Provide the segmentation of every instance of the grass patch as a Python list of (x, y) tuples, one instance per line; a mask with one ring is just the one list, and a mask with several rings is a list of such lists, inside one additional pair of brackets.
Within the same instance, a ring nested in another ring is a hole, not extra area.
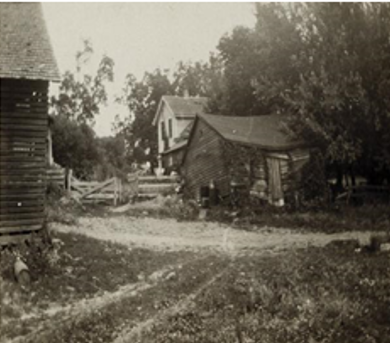
[(29, 267), (31, 276), (31, 284), (28, 291), (22, 291), (14, 280), (13, 269), (14, 255), (8, 250), (2, 250), (0, 264), (1, 289), (1, 313), (3, 322), (9, 322), (10, 334), (20, 334), (23, 326), (16, 328), (17, 323), (21, 324), (19, 319), (23, 316), (32, 314), (36, 315), (53, 306), (63, 306), (84, 298), (90, 298), (96, 295), (114, 291), (123, 285), (137, 282), (141, 278), (165, 266), (192, 259), (192, 253), (186, 252), (160, 252), (139, 248), (131, 248), (118, 244), (98, 240), (82, 235), (70, 233), (54, 233), (57, 243), (61, 247), (57, 250), (42, 250), (39, 246), (21, 247), (17, 251)]
[(352, 249), (342, 249), (333, 245), (323, 248), (315, 248), (268, 257), (243, 257), (237, 260), (231, 271), (195, 299), (194, 306), (171, 317), (143, 335), (139, 342), (260, 342), (268, 343), (305, 342), (330, 342), (334, 343), (379, 342), (386, 343), (390, 341), (390, 267), (388, 254), (369, 254), (357, 253)]
[(124, 212), (120, 212), (119, 214), (125, 214), (136, 217), (145, 217), (145, 216), (157, 218), (176, 218), (178, 221), (193, 220), (197, 219), (199, 212), (199, 207), (195, 201), (184, 201), (181, 196), (171, 194), (167, 196), (158, 195), (156, 198), (141, 201), (137, 201), (129, 206)]
[(235, 211), (221, 207), (210, 210), (209, 220), (230, 223), (234, 222), (235, 226), (253, 230), (260, 227), (273, 227), (302, 229), (310, 231), (319, 232), (331, 233), (347, 231), (390, 231), (390, 206), (386, 205), (368, 206), (355, 207), (349, 206), (312, 211), (294, 211), (282, 208), (278, 208), (271, 206), (263, 206), (255, 208), (246, 208)]

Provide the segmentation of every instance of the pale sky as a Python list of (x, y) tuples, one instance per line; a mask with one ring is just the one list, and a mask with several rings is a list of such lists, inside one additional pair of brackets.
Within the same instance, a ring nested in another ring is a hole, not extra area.
[[(93, 44), (96, 58), (99, 59), (104, 53), (113, 58), (115, 65), (115, 83), (111, 91), (116, 94), (123, 86), (125, 74), (132, 73), (138, 78), (142, 77), (145, 71), (152, 71), (157, 68), (172, 70), (179, 61), (190, 61), (207, 60), (210, 52), (215, 51), (220, 38), (238, 25), (253, 27), (255, 20), (253, 3), (240, 2), (236, 3), (187, 3), (128, 3), (42, 3), (46, 21), (54, 51), (61, 73), (67, 70), (74, 70), (75, 64), (75, 52), (82, 48), (82, 39), (89, 39)], [(101, 111), (94, 128), (99, 136), (111, 135), (111, 124), (116, 114), (127, 112), (117, 106), (111, 105)]]

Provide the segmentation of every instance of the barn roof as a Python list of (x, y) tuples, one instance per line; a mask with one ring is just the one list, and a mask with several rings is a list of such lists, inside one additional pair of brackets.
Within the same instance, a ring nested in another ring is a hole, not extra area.
[(283, 128), (282, 120), (280, 115), (273, 115), (251, 116), (245, 117), (239, 116), (227, 116), (206, 114), (202, 114), (198, 117), (202, 119), (226, 140), (242, 144), (258, 146), (270, 150), (278, 150), (289, 149), (303, 145), (302, 141), (292, 139)]
[(204, 97), (184, 97), (176, 96), (166, 95), (162, 97), (153, 122), (153, 126), (156, 124), (162, 108), (162, 104), (166, 104), (172, 112), (176, 118), (195, 118), (196, 114), (200, 114), (205, 113), (205, 108), (207, 104), (208, 98)]
[(42, 9), (40, 3), (16, 3), (0, 2), (0, 78), (19, 78), (36, 80), (55, 81), (59, 80), (59, 74), (57, 66), (52, 50), (44, 19)]

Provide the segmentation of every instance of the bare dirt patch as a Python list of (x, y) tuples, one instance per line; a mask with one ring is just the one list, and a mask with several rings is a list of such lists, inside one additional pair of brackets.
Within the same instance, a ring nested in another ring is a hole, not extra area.
[(104, 218), (81, 218), (78, 226), (68, 226), (60, 224), (53, 224), (53, 229), (64, 232), (75, 232), (84, 234), (94, 238), (116, 242), (127, 245), (160, 250), (190, 250), (209, 249), (237, 253), (247, 250), (283, 250), (291, 248), (300, 248), (310, 246), (323, 246), (334, 240), (357, 239), (363, 244), (369, 242), (370, 232), (349, 232), (330, 234), (307, 232), (278, 228), (265, 227), (254, 231), (247, 231), (236, 229), (229, 225), (213, 222), (179, 222), (174, 219), (165, 219), (119, 216)]

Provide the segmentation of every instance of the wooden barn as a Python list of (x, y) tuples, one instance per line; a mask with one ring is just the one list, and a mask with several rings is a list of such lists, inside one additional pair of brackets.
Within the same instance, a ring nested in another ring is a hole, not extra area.
[(0, 91), (1, 97), (0, 110), (0, 244), (2, 245), (27, 239), (35, 232), (39, 231), (43, 228), (45, 218), (44, 207), (46, 184), (46, 170), (48, 162), (48, 99), (49, 81), (59, 81), (59, 75), (43, 16), (41, 5), (37, 3), (0, 3)]
[(271, 115), (251, 117), (239, 117), (205, 114), (201, 114), (196, 117), (189, 139), (187, 148), (183, 161), (181, 171), (185, 181), (185, 189), (188, 196), (199, 199), (201, 189), (207, 187), (212, 182), (218, 190), (221, 198), (230, 198), (233, 190), (242, 189), (244, 194), (262, 199), (278, 206), (284, 205), (287, 193), (292, 193), (299, 183), (301, 167), (309, 160), (310, 151), (302, 142), (294, 141), (281, 129), (281, 117), (277, 115)]

